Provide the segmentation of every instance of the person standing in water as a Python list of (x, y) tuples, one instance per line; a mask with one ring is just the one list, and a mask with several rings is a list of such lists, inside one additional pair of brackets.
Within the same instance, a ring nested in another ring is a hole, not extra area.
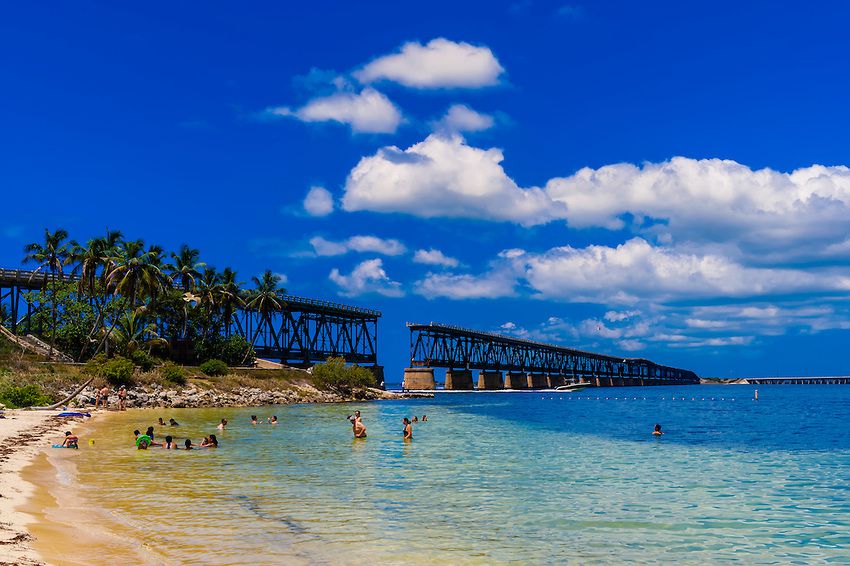
[(412, 425), (410, 420), (406, 416), (403, 420), (404, 427), (403, 432), (403, 440), (408, 441), (412, 440)]
[(654, 428), (654, 430), (652, 434), (655, 436), (660, 436), (664, 434), (661, 429), (662, 429), (661, 425), (660, 424), (656, 424)]
[(220, 423), (217, 428), (222, 431), (225, 430), (227, 423), (227, 419), (222, 418)]
[(173, 442), (173, 437), (169, 435), (168, 434), (165, 438), (165, 443), (164, 448), (167, 449), (177, 449), (177, 446), (175, 442)]
[(121, 385), (118, 391), (118, 411), (126, 411), (126, 402), (127, 392), (125, 386)]
[(360, 420), (355, 416), (350, 416), (349, 420), (352, 425), (352, 429), (353, 433), (355, 439), (360, 438), (366, 438), (366, 428)]

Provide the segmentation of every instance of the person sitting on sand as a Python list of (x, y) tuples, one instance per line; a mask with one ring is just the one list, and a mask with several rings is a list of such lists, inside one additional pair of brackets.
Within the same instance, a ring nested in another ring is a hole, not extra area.
[(403, 420), (404, 427), (403, 432), (403, 440), (412, 440), (412, 425), (410, 420), (406, 416)]
[(64, 447), (78, 449), (78, 437), (74, 435), (68, 430), (65, 434), (65, 438), (63, 441), (62, 446)]
[(119, 403), (118, 411), (126, 411), (126, 402), (127, 392), (125, 386), (121, 385), (118, 391), (118, 405)]
[(185, 450), (192, 450), (193, 448), (192, 442), (191, 440), (187, 438), (184, 443)]
[(256, 415), (252, 415), (251, 418), (251, 423), (252, 425), (256, 425), (258, 424), (258, 420)]
[(179, 424), (174, 418), (170, 418), (169, 422), (170, 426), (179, 426)]
[(169, 450), (173, 449), (177, 449), (177, 444), (173, 441), (173, 437), (169, 435), (165, 436), (165, 441), (164, 448)]
[(654, 428), (654, 430), (652, 434), (656, 436), (660, 436), (664, 434), (661, 429), (662, 429), (661, 425), (660, 424), (656, 424)]
[(220, 424), (216, 427), (220, 430), (225, 430), (227, 423), (227, 419), (222, 418)]

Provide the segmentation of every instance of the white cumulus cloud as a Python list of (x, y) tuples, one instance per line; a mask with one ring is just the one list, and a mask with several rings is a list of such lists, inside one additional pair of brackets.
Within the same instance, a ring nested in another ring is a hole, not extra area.
[(486, 114), (480, 113), (463, 104), (453, 104), (440, 119), (432, 123), (432, 128), (435, 132), (447, 134), (467, 132), (474, 132), (483, 131), (491, 128), (496, 124), (493, 116)]
[(340, 287), (340, 294), (349, 297), (372, 293), (378, 294), (389, 297), (399, 297), (404, 295), (401, 284), (390, 279), (383, 267), (382, 259), (377, 258), (364, 261), (358, 264), (349, 275), (341, 274), (340, 269), (334, 268), (329, 275), (329, 279)]
[(359, 92), (339, 92), (326, 96), (315, 98), (302, 107), (294, 110), (288, 107), (275, 107), (267, 109), (266, 113), (275, 116), (293, 117), (305, 122), (318, 122), (333, 121), (349, 125), (354, 133), (394, 133), (403, 120), (401, 111), (384, 95), (373, 88), (368, 87)]
[(696, 298), (743, 297), (777, 294), (850, 289), (850, 277), (829, 273), (814, 273), (801, 270), (748, 267), (719, 255), (691, 253), (674, 249), (652, 246), (642, 238), (635, 238), (615, 247), (594, 245), (584, 248), (558, 247), (541, 254), (528, 254), (513, 261), (523, 263), (524, 276), (541, 297), (564, 300), (595, 302), (602, 304), (633, 304), (640, 300), (667, 301)]
[(333, 198), (329, 190), (319, 186), (312, 186), (308, 192), (303, 202), (303, 208), (309, 215), (319, 217), (328, 215), (332, 213), (334, 208)]
[(429, 265), (437, 265), (445, 267), (457, 267), (460, 261), (455, 258), (447, 256), (441, 251), (433, 248), (427, 249), (429, 250), (421, 249), (415, 251), (413, 259), (414, 262)]
[(522, 189), (506, 174), (501, 165), (503, 154), (499, 149), (484, 150), (468, 146), (461, 136), (448, 136), (433, 135), (403, 151), (396, 147), (385, 147), (372, 156), (364, 157), (350, 173), (346, 182), (343, 206), (347, 211), (367, 210), (381, 212), (400, 212), (423, 217), (460, 217), (510, 221), (526, 225), (540, 224), (556, 218), (562, 218), (567, 215), (566, 205), (554, 201), (540, 188)]
[(479, 276), (464, 274), (439, 274), (429, 273), (426, 277), (415, 284), (415, 292), (429, 299), (440, 298), (446, 298), (455, 300), (510, 297), (514, 295), (515, 279), (508, 271), (493, 271)]
[(332, 256), (341, 255), (351, 252), (372, 252), (390, 256), (395, 256), (405, 254), (407, 249), (403, 243), (395, 239), (386, 239), (369, 235), (356, 235), (341, 241), (328, 240), (318, 235), (308, 240), (317, 256)]
[(380, 81), (389, 81), (398, 83), (408, 87), (424, 89), (453, 88), (477, 88), (491, 86), (498, 84), (504, 69), (489, 48), (462, 42), (456, 42), (443, 38), (436, 38), (424, 45), (417, 42), (406, 42), (398, 52), (377, 58), (353, 73), (355, 78), (364, 84)]

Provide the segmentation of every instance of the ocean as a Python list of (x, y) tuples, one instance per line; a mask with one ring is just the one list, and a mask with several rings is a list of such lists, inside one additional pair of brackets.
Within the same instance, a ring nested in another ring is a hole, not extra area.
[[(59, 478), (40, 482), (57, 498), (53, 521), (70, 521), (96, 538), (75, 554), (54, 544), (44, 552), (59, 551), (68, 563), (106, 563), (124, 558), (127, 563), (176, 564), (588, 564), (713, 563), (782, 564), (850, 563), (850, 386), (762, 386), (755, 402), (751, 385), (608, 388), (570, 393), (544, 392), (438, 393), (434, 398), (333, 405), (300, 405), (236, 409), (135, 410), (100, 418), (83, 431), (80, 451), (54, 450), (50, 455)], [(167, 434), (199, 443), (204, 434), (217, 433), (219, 449), (189, 451), (135, 450), (131, 431), (153, 425), (158, 417), (180, 421), (180, 427), (156, 427), (157, 441)], [(360, 408), (369, 438), (354, 441), (346, 416)], [(414, 424), (413, 442), (402, 442), (402, 418), (425, 415), (429, 421)], [(250, 424), (250, 415), (279, 417), (279, 425)], [(230, 421), (225, 432), (214, 428), (222, 417)], [(663, 426), (664, 436), (651, 435), (655, 423)]]

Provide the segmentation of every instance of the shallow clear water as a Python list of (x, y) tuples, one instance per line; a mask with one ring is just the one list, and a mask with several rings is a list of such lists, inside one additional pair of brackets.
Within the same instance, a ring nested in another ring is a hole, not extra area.
[[(432, 399), (341, 405), (307, 405), (267, 408), (128, 412), (97, 422), (75, 458), (80, 493), (99, 525), (143, 546), (148, 561), (191, 564), (338, 564), (362, 561), (373, 564), (644, 563), (829, 563), (850, 563), (850, 437), (850, 386), (762, 386), (758, 403), (747, 385), (602, 389), (572, 393), (502, 393), (442, 394)], [(133, 450), (132, 429), (143, 429), (159, 418), (175, 417), (183, 426), (156, 431), (199, 441), (223, 416), (231, 421), (216, 451)], [(360, 407), (370, 437), (354, 442), (345, 416)], [(401, 440), (401, 417), (426, 414), (429, 422), (416, 424), (412, 443)], [(281, 424), (251, 426), (250, 414), (279, 416)], [(659, 439), (649, 434), (657, 421), (667, 433)]]

